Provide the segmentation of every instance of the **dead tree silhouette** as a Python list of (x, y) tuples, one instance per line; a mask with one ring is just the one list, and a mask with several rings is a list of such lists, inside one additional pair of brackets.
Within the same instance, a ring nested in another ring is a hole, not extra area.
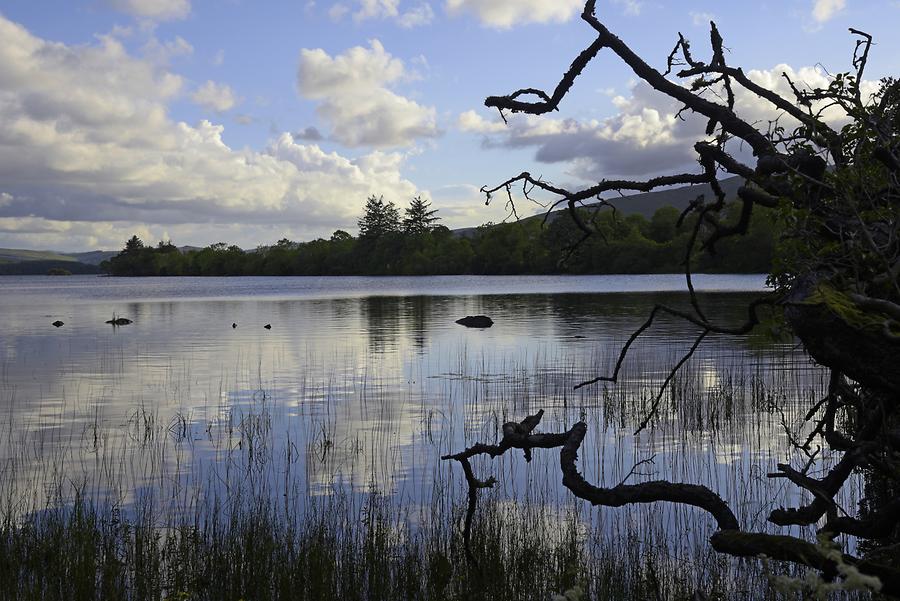
[[(650, 66), (595, 16), (595, 0), (588, 0), (581, 17), (597, 36), (575, 59), (552, 92), (528, 87), (485, 99), (485, 105), (506, 112), (540, 115), (556, 110), (587, 65), (601, 52), (613, 52), (637, 77), (707, 121), (705, 137), (694, 144), (699, 171), (661, 176), (644, 181), (605, 180), (584, 189), (568, 190), (525, 172), (483, 190), (488, 202), (500, 191), (514, 204), (514, 192), (529, 200), (536, 192), (552, 196), (548, 211), (564, 206), (582, 234), (569, 251), (596, 232), (580, 207), (608, 192), (649, 191), (663, 186), (709, 184), (715, 198), (698, 197), (681, 216), (693, 215), (693, 225), (683, 265), (692, 309), (685, 311), (658, 304), (622, 348), (612, 373), (577, 384), (576, 388), (603, 381), (615, 382), (631, 347), (662, 313), (686, 321), (698, 328), (693, 346), (673, 368), (637, 430), (651, 426), (667, 384), (709, 334), (745, 335), (759, 324), (761, 308), (781, 317), (812, 358), (831, 372), (827, 395), (809, 408), (806, 418), (812, 429), (806, 440), (791, 440), (805, 467), (778, 464), (769, 477), (784, 479), (809, 493), (806, 505), (772, 510), (767, 520), (779, 526), (820, 524), (819, 535), (833, 540), (843, 533), (870, 542), (856, 558), (843, 553), (841, 561), (881, 580), (883, 594), (900, 598), (900, 421), (900, 282), (900, 83), (890, 77), (881, 81), (874, 94), (864, 94), (862, 83), (873, 38), (860, 30), (849, 29), (856, 41), (850, 71), (832, 76), (828, 87), (812, 88), (783, 75), (792, 93), (787, 97), (757, 84), (741, 68), (728, 65), (723, 39), (714, 23), (710, 23), (711, 58), (706, 62), (697, 59), (686, 37), (679, 35), (663, 73)], [(561, 482), (576, 496), (598, 506), (615, 507), (637, 503), (669, 502), (691, 505), (709, 513), (718, 526), (709, 543), (718, 552), (747, 557), (765, 556), (815, 568), (829, 579), (840, 576), (838, 562), (819, 545), (794, 536), (746, 531), (723, 499), (704, 485), (658, 481), (602, 487), (589, 484), (577, 469), (577, 454), (588, 427), (583, 421), (560, 433), (535, 433), (544, 410), (521, 421), (505, 423), (499, 444), (478, 444), (441, 458), (461, 463), (467, 483), (469, 503), (464, 528), (467, 556), (476, 561), (468, 545), (479, 492), (496, 481), (475, 477), (470, 459), (483, 454), (493, 458), (513, 449), (522, 449), (528, 462), (534, 449), (560, 449)], [(718, 241), (745, 233), (757, 206), (777, 210), (785, 231), (770, 280), (774, 290), (748, 305), (744, 324), (720, 324), (708, 318), (692, 285), (691, 258), (698, 252), (715, 252)], [(841, 515), (834, 498), (856, 470), (878, 480), (881, 492), (854, 515)], [(779, 117), (763, 124), (748, 122), (737, 113), (735, 99), (738, 92), (764, 100)], [(736, 222), (725, 219), (726, 196), (719, 182), (722, 174), (744, 179), (737, 195), (741, 210)], [(817, 459), (816, 440), (843, 455), (821, 479), (808, 472)], [(843, 116), (840, 127), (827, 114), (839, 110)], [(752, 159), (742, 159), (735, 148), (752, 150)], [(791, 121), (790, 132), (780, 122)]]

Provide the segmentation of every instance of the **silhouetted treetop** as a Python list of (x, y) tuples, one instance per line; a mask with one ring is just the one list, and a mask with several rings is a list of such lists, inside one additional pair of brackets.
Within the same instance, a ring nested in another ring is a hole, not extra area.
[(401, 227), (399, 212), (396, 206), (391, 202), (385, 203), (383, 197), (372, 195), (367, 199), (363, 215), (358, 222), (361, 239), (376, 239), (387, 234), (399, 231)]
[(405, 210), (405, 215), (402, 222), (402, 228), (405, 233), (415, 235), (424, 233), (433, 229), (435, 223), (441, 219), (436, 216), (437, 210), (431, 208), (431, 203), (420, 196), (416, 196), (411, 200), (409, 205)]

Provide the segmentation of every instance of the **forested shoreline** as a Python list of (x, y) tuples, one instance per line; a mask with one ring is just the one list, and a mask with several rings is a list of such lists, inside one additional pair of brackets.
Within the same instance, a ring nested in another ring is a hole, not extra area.
[[(591, 222), (597, 233), (570, 250), (583, 236), (569, 215), (555, 212), (550, 219), (530, 218), (506, 223), (482, 225), (467, 235), (455, 233), (439, 223), (439, 217), (428, 201), (415, 197), (402, 213), (394, 204), (374, 195), (368, 199), (364, 215), (359, 221), (360, 234), (355, 237), (343, 230), (336, 230), (330, 238), (298, 243), (284, 238), (274, 245), (247, 250), (221, 242), (202, 249), (181, 250), (169, 240), (149, 247), (134, 235), (117, 256), (100, 264), (104, 272), (116, 276), (367, 275), (473, 275), (670, 273), (684, 270), (685, 253), (696, 217), (690, 216), (679, 225), (680, 212), (673, 207), (661, 207), (649, 220), (638, 214), (625, 216), (609, 211), (582, 209), (584, 221)], [(702, 253), (692, 259), (694, 272), (763, 273), (771, 270), (776, 223), (773, 213), (760, 211), (753, 216), (746, 236), (720, 241), (714, 254)], [(727, 219), (738, 221), (739, 207), (731, 205)]]

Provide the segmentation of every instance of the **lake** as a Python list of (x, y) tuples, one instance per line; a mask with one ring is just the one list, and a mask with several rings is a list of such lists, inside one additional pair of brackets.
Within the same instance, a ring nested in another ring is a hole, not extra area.
[[(0, 278), (0, 405), (5, 433), (0, 439), (0, 480), (6, 504), (25, 515), (84, 494), (127, 512), (148, 502), (163, 505), (169, 513), (189, 512), (213, 499), (264, 498), (298, 511), (317, 498), (342, 494), (354, 499), (377, 493), (419, 522), (465, 501), (465, 484), (457, 464), (438, 459), (478, 441), (496, 442), (502, 423), (545, 409), (541, 431), (564, 431), (581, 418), (590, 425), (578, 463), (588, 480), (599, 485), (664, 478), (707, 485), (728, 501), (744, 526), (766, 531), (765, 515), (775, 506), (799, 502), (796, 490), (765, 478), (777, 463), (793, 460), (786, 428), (798, 429), (804, 410), (825, 392), (827, 377), (790, 341), (776, 344), (761, 337), (710, 336), (674, 379), (650, 428), (633, 433), (667, 375), (698, 335), (695, 325), (661, 317), (626, 358), (619, 382), (572, 388), (581, 381), (611, 373), (622, 345), (658, 302), (687, 308), (683, 275), (632, 276), (233, 278), (118, 279), (88, 276)], [(624, 509), (577, 509), (590, 536), (660, 539), (679, 549), (703, 548), (715, 524), (704, 513), (658, 504)], [(519, 453), (473, 463), (479, 477), (496, 476), (500, 483), (484, 495), (511, 508), (538, 505), (561, 511), (574, 501), (560, 483), (557, 452), (535, 450), (535, 460), (527, 465)], [(736, 325), (746, 316), (746, 302), (765, 291), (764, 275), (699, 275), (694, 278), (705, 311), (716, 323)], [(454, 320), (477, 313), (492, 316), (495, 326), (484, 330), (461, 327)], [(118, 328), (105, 323), (116, 315), (134, 323)]]

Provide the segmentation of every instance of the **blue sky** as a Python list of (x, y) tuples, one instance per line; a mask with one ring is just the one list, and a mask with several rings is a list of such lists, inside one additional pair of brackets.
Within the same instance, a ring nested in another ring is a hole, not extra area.
[[(249, 248), (287, 237), (298, 241), (327, 236), (338, 227), (356, 233), (356, 219), (368, 194), (380, 194), (402, 206), (416, 193), (431, 198), (450, 228), (504, 219), (503, 203), (485, 207), (477, 188), (527, 170), (571, 187), (586, 186), (603, 177), (642, 177), (692, 166), (691, 143), (703, 134), (699, 122), (674, 120), (678, 107), (639, 83), (610, 53), (604, 53), (585, 71), (559, 112), (542, 119), (514, 116), (507, 126), (481, 105), (485, 96), (529, 86), (551, 89), (576, 54), (592, 41), (591, 31), (579, 18), (581, 0), (344, 0), (337, 2), (294, 0), (1, 0), (0, 5), (0, 247), (82, 250), (118, 247), (135, 232), (150, 243), (169, 237), (177, 244), (203, 245), (223, 240)], [(725, 38), (731, 61), (771, 87), (782, 89), (781, 72), (814, 86), (847, 67), (854, 42), (846, 28), (853, 26), (876, 36), (867, 79), (900, 74), (897, 28), (900, 23), (900, 3), (887, 0), (789, 0), (785, 2), (654, 2), (650, 0), (599, 0), (598, 16), (650, 63), (662, 69), (679, 31), (691, 39), (697, 56), (707, 55), (708, 21), (714, 19)], [(738, 105), (750, 119), (767, 119), (769, 108), (747, 96)], [(530, 214), (540, 207), (521, 205), (520, 213)]]

